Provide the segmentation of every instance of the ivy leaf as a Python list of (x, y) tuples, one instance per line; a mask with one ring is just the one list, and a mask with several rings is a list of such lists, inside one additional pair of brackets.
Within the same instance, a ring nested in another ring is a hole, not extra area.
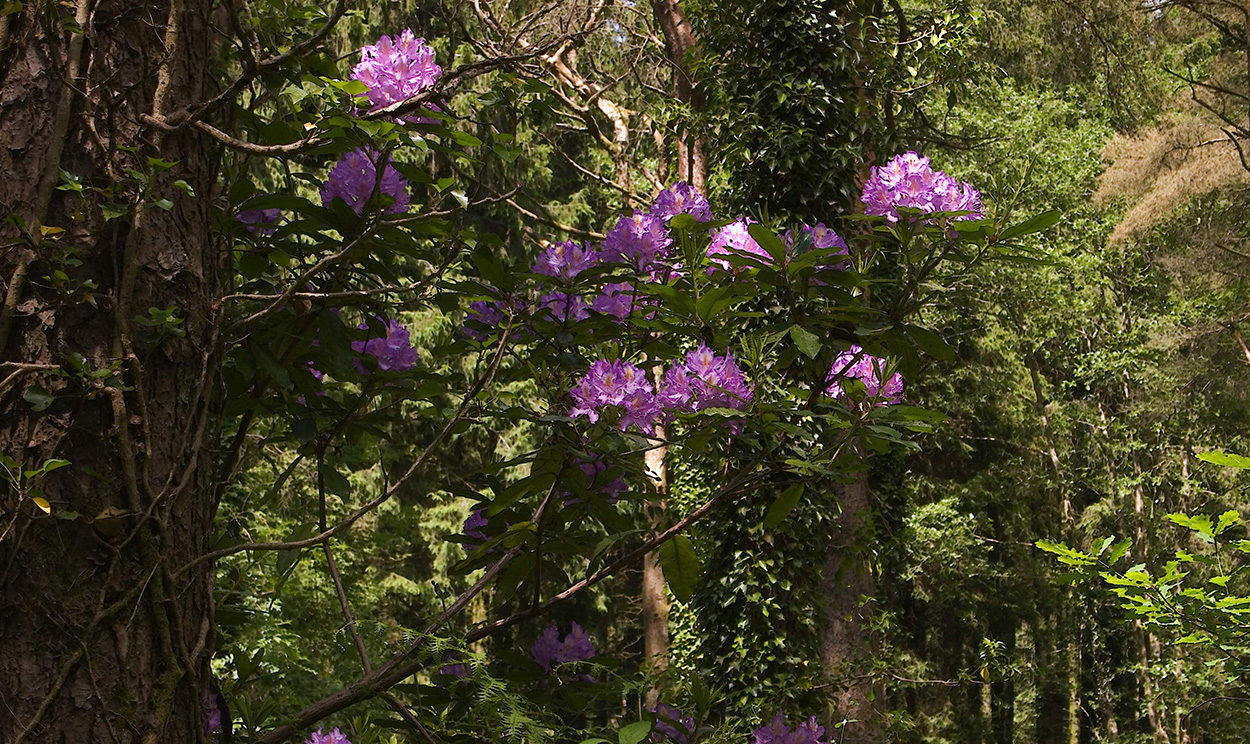
[(691, 541), (685, 535), (676, 535), (658, 547), (658, 557), (666, 580), (675, 598), (682, 603), (688, 601), (693, 592), (701, 567)]
[(37, 385), (26, 390), (23, 396), (24, 400), (31, 405), (34, 412), (41, 412), (45, 410), (55, 401), (55, 398), (49, 391)]

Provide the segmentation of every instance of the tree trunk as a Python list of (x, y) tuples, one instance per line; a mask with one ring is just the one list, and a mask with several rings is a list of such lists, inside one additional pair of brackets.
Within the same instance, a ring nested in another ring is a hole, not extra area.
[[(687, 54), (696, 43), (691, 26), (678, 0), (652, 0), (653, 13), (664, 36), (666, 53), (672, 68), (672, 91), (675, 98), (688, 106), (692, 115), (698, 115), (705, 110), (704, 96), (699, 88), (686, 59)], [(708, 166), (701, 138), (687, 127), (677, 138), (678, 179), (686, 181), (701, 193), (706, 193)]]
[[(210, 244), (209, 199), (213, 184), (211, 150), (191, 128), (163, 135), (142, 123), (146, 114), (160, 116), (205, 98), (211, 35), (208, 0), (79, 0), (73, 28), (53, 13), (57, 6), (31, 3), (8, 21), (0, 62), (0, 218), (0, 275), (7, 284), (0, 322), (0, 451), (29, 472), (56, 458), (70, 463), (48, 475), (0, 480), (0, 724), (2, 742), (207, 742), (205, 702), (213, 637), (211, 565), (178, 571), (207, 550), (214, 508), (203, 449), (215, 373), (213, 301), (219, 294), (219, 270)], [(180, 333), (134, 325), (152, 308), (176, 308)], [(86, 190), (56, 190), (63, 173), (71, 174)], [(151, 157), (174, 163), (166, 170), (153, 169)], [(196, 196), (173, 186), (180, 179)]]
[[(669, 606), (666, 591), (666, 584), (658, 558), (658, 551), (653, 551), (643, 556), (642, 599), (642, 612), (644, 640), (644, 652), (647, 664), (653, 672), (660, 672), (667, 668), (669, 647)], [(665, 504), (664, 498), (668, 491), (668, 477), (666, 461), (667, 447), (659, 447), (646, 451), (645, 458), (648, 475), (659, 494), (659, 498), (647, 504), (648, 517), (652, 527), (658, 531), (663, 527)], [(647, 691), (645, 703), (653, 708), (659, 702), (660, 690), (653, 686)], [(657, 385), (662, 376), (662, 368), (658, 365), (652, 369)], [(662, 439), (665, 435), (663, 428), (659, 427), (656, 435)]]
[(833, 735), (847, 744), (880, 742), (884, 740), (881, 717), (882, 692), (873, 679), (871, 664), (875, 645), (870, 628), (875, 582), (870, 569), (857, 551), (864, 516), (869, 508), (868, 471), (860, 471), (854, 482), (838, 487), (841, 508), (822, 575), (820, 588), (824, 603), (825, 622), (821, 640), (824, 669), (835, 683), (834, 703), (837, 720), (847, 719), (845, 729)]

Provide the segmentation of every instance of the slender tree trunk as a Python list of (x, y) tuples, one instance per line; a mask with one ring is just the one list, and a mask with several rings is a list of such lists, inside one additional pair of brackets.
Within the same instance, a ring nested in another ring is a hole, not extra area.
[[(668, 628), (669, 608), (665, 581), (656, 551), (652, 551), (643, 557), (642, 606), (644, 637), (644, 652), (647, 664), (655, 672), (663, 671), (668, 666), (669, 636)], [(646, 452), (645, 459), (648, 475), (661, 497), (647, 505), (648, 518), (653, 528), (660, 529), (663, 525), (665, 505), (664, 498), (668, 491), (668, 476), (666, 460), (667, 447), (659, 447)], [(653, 707), (659, 702), (660, 690), (654, 686), (647, 691), (646, 702), (649, 707)], [(652, 371), (658, 383), (662, 376), (662, 369), (658, 364)], [(665, 435), (662, 427), (657, 427), (657, 435), (662, 439)]]
[[(672, 68), (672, 90), (675, 98), (688, 106), (691, 115), (697, 116), (705, 111), (704, 96), (697, 84), (687, 60), (687, 54), (694, 46), (696, 42), (690, 22), (686, 16), (679, 0), (652, 0), (653, 13), (664, 37), (666, 53)], [(701, 193), (705, 193), (708, 173), (708, 167), (702, 139), (688, 128), (676, 138), (678, 180), (685, 180)]]
[(882, 692), (873, 679), (871, 665), (875, 646), (870, 627), (873, 600), (876, 594), (875, 580), (869, 567), (857, 550), (864, 517), (870, 506), (868, 471), (860, 471), (854, 482), (838, 487), (842, 511), (837, 520), (820, 586), (824, 603), (825, 621), (821, 640), (824, 669), (836, 684), (834, 703), (839, 721), (844, 716), (848, 721), (842, 741), (848, 743), (884, 741), (881, 714)]
[[(0, 213), (0, 281), (7, 282), (0, 324), (0, 452), (30, 471), (55, 458), (70, 464), (44, 477), (0, 481), (0, 742), (34, 742), (206, 742), (205, 699), (213, 637), (210, 564), (177, 573), (207, 548), (213, 512), (203, 448), (214, 378), (214, 300), (219, 294), (219, 270), (210, 243), (208, 200), (213, 184), (210, 148), (190, 128), (162, 136), (143, 123), (143, 115), (163, 115), (206, 97), (210, 35), (209, 0), (79, 0), (74, 30), (42, 3), (31, 3), (8, 20), (0, 64)], [(152, 308), (176, 308), (183, 334), (142, 332), (132, 321)], [(83, 194), (54, 189), (65, 172), (88, 188)], [(107, 221), (100, 207), (105, 199), (126, 214)], [(175, 164), (158, 175), (148, 158)], [(196, 197), (172, 185), (184, 180)], [(92, 188), (114, 189), (106, 198)]]

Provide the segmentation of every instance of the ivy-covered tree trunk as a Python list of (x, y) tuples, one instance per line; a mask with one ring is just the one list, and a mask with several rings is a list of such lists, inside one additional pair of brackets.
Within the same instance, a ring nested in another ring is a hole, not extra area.
[(846, 742), (880, 742), (884, 740), (881, 715), (882, 695), (875, 682), (872, 665), (875, 646), (870, 626), (876, 590), (874, 577), (861, 552), (862, 540), (861, 531), (870, 506), (870, 495), (867, 471), (860, 471), (853, 482), (837, 488), (841, 512), (835, 523), (820, 586), (824, 604), (825, 623), (821, 635), (822, 656), (825, 670), (836, 682), (834, 702), (838, 719), (846, 718), (845, 730), (834, 735)]
[(77, 7), (32, 2), (6, 20), (0, 53), (0, 270), (5, 302), (0, 320), (0, 454), (6, 458), (0, 481), (0, 731), (2, 742), (206, 742), (206, 691), (213, 640), (211, 564), (191, 562), (207, 551), (214, 508), (207, 445), (217, 361), (212, 354), (221, 277), (210, 239), (209, 204), (213, 186), (212, 149), (193, 126), (167, 132), (151, 124), (207, 97), (211, 32), (209, 0), (80, 0)]

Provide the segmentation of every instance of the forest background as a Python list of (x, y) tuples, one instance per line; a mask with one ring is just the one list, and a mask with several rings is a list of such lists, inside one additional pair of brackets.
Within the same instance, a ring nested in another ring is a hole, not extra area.
[[(824, 222), (849, 237), (867, 229), (852, 218), (870, 166), (912, 149), (1022, 216), (1059, 211), (1055, 226), (1029, 239), (1029, 259), (986, 262), (939, 285), (922, 321), (941, 336), (938, 358), (908, 371), (906, 402), (947, 416), (933, 432), (871, 456), (857, 487), (805, 499), (779, 521), (767, 517), (778, 495), (766, 488), (702, 519), (688, 532), (702, 569), (686, 597), (674, 597), (653, 561), (642, 561), (554, 610), (550, 621), (587, 629), (618, 697), (564, 698), (559, 719), (568, 731), (610, 731), (665, 698), (699, 714), (702, 741), (741, 741), (776, 712), (824, 723), (829, 741), (984, 742), (1235, 742), (1250, 725), (1250, 708), (1218, 653), (1127, 615), (1105, 587), (1078, 581), (1036, 542), (1048, 539), (1087, 549), (1108, 536), (1133, 537), (1130, 559), (1151, 565), (1196, 543), (1166, 515), (1243, 509), (1244, 480), (1196, 456), (1210, 450), (1250, 451), (1247, 320), (1250, 93), (1250, 6), (1221, 1), (1040, 0), (847, 2), (718, 0), (525, 3), (397, 1), (353, 6), (326, 36), (320, 64), (346, 71), (362, 46), (407, 27), (428, 41), (445, 69), (484, 58), (498, 63), (442, 102), (483, 152), (477, 160), (433, 159), (429, 179), (468, 207), (453, 217), (458, 229), (497, 235), (496, 258), (523, 267), (550, 241), (601, 239), (623, 212), (646, 207), (665, 185), (687, 179), (722, 213), (780, 224)], [(337, 575), (327, 574), (315, 548), (227, 555), (216, 564), (214, 676), (241, 738), (349, 685), (361, 674), (357, 644), (381, 649), (401, 644), (483, 575), (458, 538), (475, 503), (456, 480), (461, 473), (523, 452), (536, 434), (523, 420), (512, 427), (466, 426), (453, 454), (435, 461), (379, 509), (336, 538)], [(298, 446), (263, 415), (213, 518), (219, 538), (264, 544), (308, 538), (306, 510), (326, 475), (295, 456)], [(534, 667), (503, 691), (488, 666), (472, 663), (482, 705), (502, 706), (477, 728), (447, 722), (448, 740), (556, 737), (525, 706), (553, 695)], [(663, 495), (638, 509), (657, 524), (682, 518), (706, 500), (715, 474), (696, 458), (669, 463)], [(376, 699), (329, 718), (358, 744), (419, 739), (398, 709)], [(277, 1), (239, 5), (241, 34), (278, 49), (287, 25), (306, 25), (328, 9)], [(428, 419), (379, 422), (364, 445), (401, 464), (435, 434)], [(452, 652), (521, 668), (540, 629), (531, 622)], [(463, 315), (415, 304), (399, 316), (423, 351), (460, 337)], [(833, 603), (830, 544), (856, 555), (871, 575), (849, 607)], [(464, 633), (510, 598), (497, 588), (479, 595), (449, 630)], [(232, 165), (275, 193), (290, 175), (240, 152)], [(848, 695), (865, 697), (878, 720), (865, 730), (839, 726)], [(363, 465), (345, 477), (359, 491), (386, 489), (386, 471)], [(830, 641), (829, 616), (840, 611), (863, 618), (850, 640)], [(30, 10), (5, 4), (0, 54), (9, 54), (9, 20)], [(232, 240), (250, 240), (225, 211), (214, 223)], [(451, 684), (426, 673), (400, 694)], [(151, 316), (157, 331), (177, 322)]]

